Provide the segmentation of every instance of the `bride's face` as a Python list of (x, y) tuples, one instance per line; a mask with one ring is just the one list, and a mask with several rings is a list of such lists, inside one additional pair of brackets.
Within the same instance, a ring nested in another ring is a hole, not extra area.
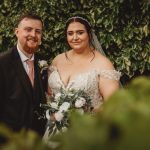
[(69, 27), (68, 25), (67, 34), (67, 39), (68, 43), (72, 49), (77, 50), (75, 51), (81, 52), (88, 48), (89, 48), (89, 36), (84, 25), (78, 22), (72, 22), (74, 23), (70, 23)]

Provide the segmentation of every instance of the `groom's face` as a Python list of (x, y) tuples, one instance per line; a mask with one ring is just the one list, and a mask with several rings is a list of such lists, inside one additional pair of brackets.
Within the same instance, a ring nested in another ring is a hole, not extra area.
[(39, 45), (40, 45), (41, 41), (42, 33), (42, 24), (40, 20), (32, 19), (28, 18), (24, 18), (19, 24), (15, 31), (15, 33), (18, 39), (18, 43), (19, 49), (25, 52), (25, 53), (32, 54), (37, 50)]

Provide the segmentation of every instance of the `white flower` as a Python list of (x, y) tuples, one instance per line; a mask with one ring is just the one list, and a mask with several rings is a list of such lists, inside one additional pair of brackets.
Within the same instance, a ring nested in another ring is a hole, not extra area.
[(40, 60), (39, 63), (39, 65), (41, 68), (45, 66), (48, 66), (47, 61), (43, 60)]
[(55, 96), (55, 100), (58, 101), (61, 96), (61, 93), (57, 93)]
[(70, 105), (70, 103), (66, 102), (64, 102), (60, 107), (60, 109), (59, 107), (60, 112), (65, 112), (69, 109)]
[(46, 116), (47, 120), (50, 120), (50, 117), (49, 110), (46, 110)]
[(55, 113), (54, 116), (57, 121), (61, 121), (62, 120), (64, 116), (62, 112), (59, 111)]
[(58, 109), (58, 104), (55, 102), (51, 102), (50, 104), (52, 108), (57, 109)]
[(76, 108), (80, 108), (84, 106), (86, 102), (86, 100), (84, 98), (80, 97), (80, 98), (76, 100), (75, 105)]

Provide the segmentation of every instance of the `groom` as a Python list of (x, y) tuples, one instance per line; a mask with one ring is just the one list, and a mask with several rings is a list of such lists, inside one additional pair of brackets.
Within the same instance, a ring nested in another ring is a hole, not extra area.
[(40, 135), (44, 134), (45, 121), (38, 120), (38, 115), (37, 117), (35, 111), (38, 111), (40, 103), (45, 103), (45, 97), (43, 89), (41, 77), (35, 53), (41, 43), (42, 32), (43, 24), (41, 19), (39, 16), (31, 14), (28, 14), (21, 16), (18, 22), (17, 28), (15, 30), (15, 34), (17, 38), (17, 45), (12, 48), (4, 53), (0, 54), (0, 122), (6, 125), (10, 128), (15, 131), (19, 131), (23, 128), (27, 129), (31, 129), (35, 131)]

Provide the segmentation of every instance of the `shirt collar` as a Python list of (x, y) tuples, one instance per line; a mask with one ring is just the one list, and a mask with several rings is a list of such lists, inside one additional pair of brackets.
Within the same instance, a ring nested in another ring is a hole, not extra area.
[[(19, 54), (22, 61), (23, 62), (27, 61), (29, 59), (19, 48), (17, 44), (17, 49)], [(34, 54), (33, 54), (30, 60), (34, 60)]]

